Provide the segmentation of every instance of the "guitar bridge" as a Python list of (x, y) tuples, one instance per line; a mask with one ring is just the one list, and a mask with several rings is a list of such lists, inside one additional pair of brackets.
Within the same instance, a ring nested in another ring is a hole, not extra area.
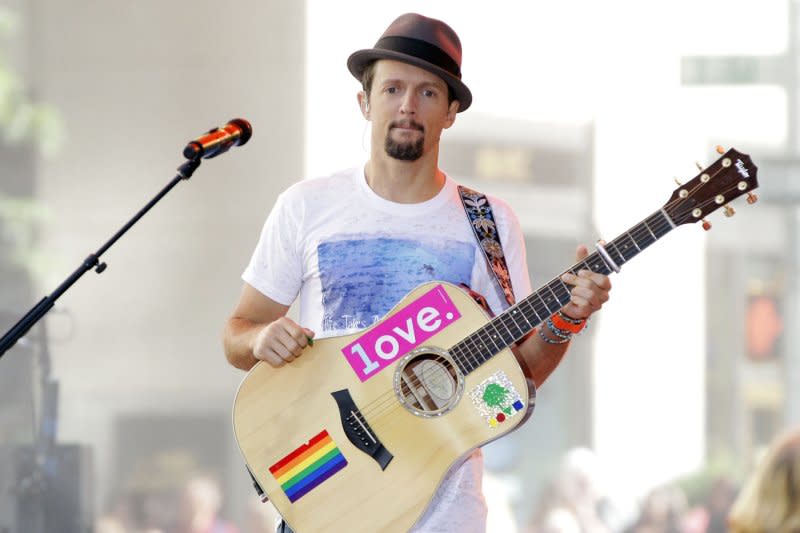
[(348, 390), (344, 389), (331, 393), (338, 406), (343, 429), (349, 441), (357, 448), (375, 460), (384, 471), (394, 456), (384, 447), (355, 404)]

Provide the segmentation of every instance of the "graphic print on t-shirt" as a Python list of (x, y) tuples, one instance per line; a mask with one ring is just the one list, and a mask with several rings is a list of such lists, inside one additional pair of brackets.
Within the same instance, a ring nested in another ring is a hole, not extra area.
[(384, 316), (411, 290), (422, 283), (433, 280), (446, 281), (456, 284), (463, 283), (469, 285), (475, 256), (474, 246), (470, 243), (441, 238), (423, 242), (417, 240), (377, 236), (349, 235), (345, 238), (320, 243), (318, 247), (318, 261), (322, 293), (324, 331), (346, 331), (366, 328)]

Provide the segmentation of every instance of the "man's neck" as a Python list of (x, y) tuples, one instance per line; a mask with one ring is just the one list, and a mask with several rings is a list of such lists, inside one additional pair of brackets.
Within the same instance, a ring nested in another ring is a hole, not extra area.
[(438, 168), (436, 157), (424, 157), (416, 161), (402, 161), (392, 158), (385, 154), (373, 155), (365, 166), (367, 183), (374, 192), (385, 199), (399, 203), (420, 203), (435, 197), (443, 188), (445, 181), (445, 176)]

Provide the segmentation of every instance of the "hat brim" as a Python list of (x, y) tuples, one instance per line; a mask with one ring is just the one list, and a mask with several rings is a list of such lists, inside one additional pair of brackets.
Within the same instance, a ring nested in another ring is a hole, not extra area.
[(429, 62), (407, 54), (383, 49), (365, 49), (354, 52), (348, 59), (347, 65), (350, 72), (357, 80), (361, 81), (363, 72), (370, 63), (379, 59), (389, 59), (404, 62), (428, 71), (442, 78), (452, 90), (459, 103), (458, 113), (464, 111), (471, 106), (472, 95), (470, 90), (460, 79), (449, 72)]

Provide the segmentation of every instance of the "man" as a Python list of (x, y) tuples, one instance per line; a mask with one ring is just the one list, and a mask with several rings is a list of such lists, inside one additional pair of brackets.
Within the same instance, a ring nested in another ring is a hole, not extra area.
[[(370, 158), (364, 166), (293, 185), (281, 195), (266, 222), (257, 247), (243, 277), (245, 282), (240, 300), (226, 326), (223, 339), (229, 362), (244, 370), (263, 360), (280, 372), (280, 366), (300, 356), (318, 330), (325, 336), (344, 334), (369, 326), (389, 311), (411, 289), (425, 281), (440, 280), (463, 285), (482, 295), (496, 313), (507, 307), (505, 296), (478, 244), (466, 216), (455, 182), (437, 167), (440, 136), (471, 103), (471, 92), (461, 80), (461, 45), (456, 33), (443, 22), (411, 13), (396, 18), (372, 49), (356, 51), (348, 60), (348, 69), (364, 86), (357, 97), (364, 118), (372, 123)], [(448, 474), (414, 531), (484, 532), (487, 510), (481, 492), (482, 456), (479, 450)], [(571, 334), (550, 323), (518, 343), (515, 352), (539, 386), (561, 361)], [(511, 282), (517, 301), (531, 293), (522, 235), (515, 215), (503, 201), (490, 199)], [(563, 281), (572, 286), (570, 302), (561, 310), (560, 323), (578, 328), (607, 300), (610, 287), (608, 277), (582, 270), (578, 275), (564, 275)], [(291, 303), (300, 298), (300, 323), (285, 317)], [(587, 256), (586, 247), (578, 248), (578, 260)]]

